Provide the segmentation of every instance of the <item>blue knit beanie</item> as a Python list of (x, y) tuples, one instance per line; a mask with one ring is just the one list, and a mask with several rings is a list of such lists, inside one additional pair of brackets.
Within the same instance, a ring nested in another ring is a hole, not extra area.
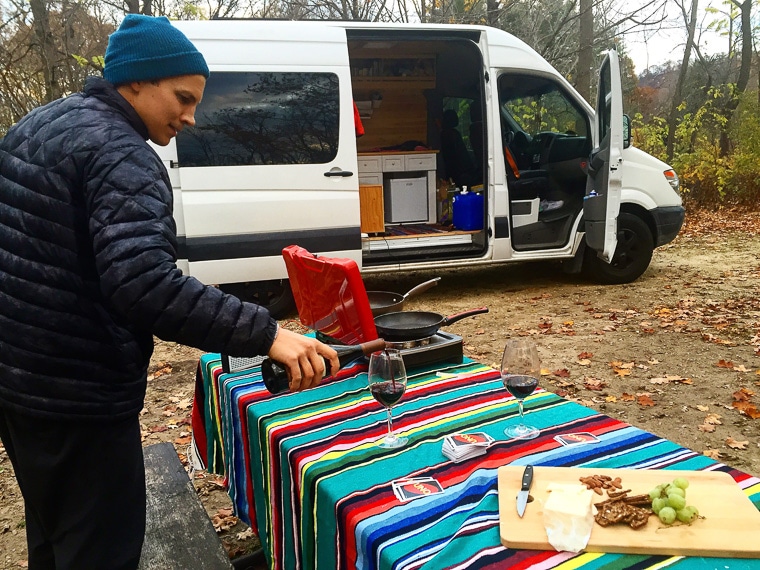
[(208, 78), (209, 70), (203, 56), (183, 33), (172, 25), (168, 18), (129, 14), (124, 19), (119, 28), (110, 36), (105, 55), (104, 78), (113, 84), (120, 84), (135, 81), (145, 81), (185, 75), (202, 75)]

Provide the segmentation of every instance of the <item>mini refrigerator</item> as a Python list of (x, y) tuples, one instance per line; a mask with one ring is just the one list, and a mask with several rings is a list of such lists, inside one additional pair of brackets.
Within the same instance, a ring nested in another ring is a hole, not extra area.
[(414, 222), (426, 222), (428, 218), (428, 193), (426, 176), (417, 178), (393, 178), (385, 180), (384, 189), (384, 209), (385, 221), (389, 223)]

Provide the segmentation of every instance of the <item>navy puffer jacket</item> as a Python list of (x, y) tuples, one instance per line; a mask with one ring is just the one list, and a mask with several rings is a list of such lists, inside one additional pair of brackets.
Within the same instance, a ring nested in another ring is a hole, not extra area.
[(0, 142), (0, 405), (47, 417), (86, 419), (123, 418), (141, 411), (145, 394), (147, 368), (153, 349), (153, 335), (205, 350), (245, 356), (268, 353), (276, 333), (276, 323), (265, 309), (236, 299), (181, 273), (176, 266), (176, 229), (172, 214), (171, 185), (162, 162), (147, 142), (147, 128), (131, 106), (107, 81), (93, 78), (88, 81), (85, 91), (36, 109), (15, 125)]

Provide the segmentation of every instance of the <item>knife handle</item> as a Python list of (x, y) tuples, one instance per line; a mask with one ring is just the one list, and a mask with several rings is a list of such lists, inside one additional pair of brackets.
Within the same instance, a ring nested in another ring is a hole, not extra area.
[(525, 469), (522, 479), (521, 490), (526, 491), (530, 489), (532, 483), (533, 473), (533, 465), (528, 465)]

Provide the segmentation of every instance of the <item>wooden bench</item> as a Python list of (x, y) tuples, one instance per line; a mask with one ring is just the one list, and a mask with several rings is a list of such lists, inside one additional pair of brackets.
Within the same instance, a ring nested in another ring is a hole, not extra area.
[(230, 570), (232, 565), (194, 488), (171, 443), (159, 443), (144, 448), (147, 496), (146, 533), (139, 568), (141, 570)]

